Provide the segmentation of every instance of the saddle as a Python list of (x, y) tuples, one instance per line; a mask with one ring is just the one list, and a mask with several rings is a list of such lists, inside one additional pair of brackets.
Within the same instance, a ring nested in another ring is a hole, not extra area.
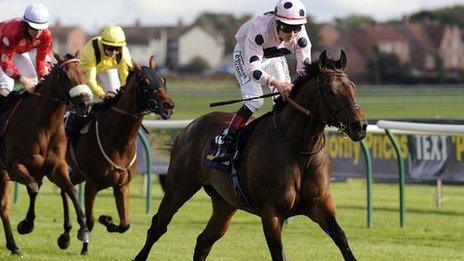
[(6, 132), (7, 131), (10, 120), (19, 107), (19, 106), (23, 99), (25, 97), (29, 94), (28, 93), (24, 91), (19, 92), (17, 91), (13, 91), (8, 94), (8, 96), (1, 98), (0, 103), (0, 136), (3, 137)]
[(271, 116), (273, 112), (271, 111), (250, 122), (240, 131), (235, 148), (236, 152), (234, 158), (229, 162), (218, 162), (206, 159), (203, 160), (203, 164), (208, 167), (220, 170), (226, 172), (230, 173), (234, 186), (234, 190), (239, 204), (245, 207), (252, 212), (253, 209), (250, 203), (249, 198), (247, 194), (242, 188), (238, 173), (239, 167), (241, 160), (243, 151), (251, 135), (262, 120), (267, 118)]

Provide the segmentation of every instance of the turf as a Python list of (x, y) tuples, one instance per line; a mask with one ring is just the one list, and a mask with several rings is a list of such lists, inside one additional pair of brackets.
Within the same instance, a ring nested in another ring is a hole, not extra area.
[[(459, 85), (451, 86), (384, 86), (380, 87), (368, 86), (359, 86), (357, 93), (361, 106), (368, 118), (373, 119), (399, 119), (403, 118), (410, 119), (414, 118), (433, 119), (462, 119), (464, 115), (464, 86)], [(176, 104), (174, 119), (185, 119), (194, 118), (214, 110), (229, 111), (235, 111), (240, 107), (240, 103), (220, 107), (210, 108), (209, 105), (212, 102), (241, 98), (240, 90), (231, 82), (217, 82), (216, 85), (213, 83), (195, 85), (190, 88), (186, 87), (184, 83), (173, 83), (170, 89), (172, 97)], [(270, 99), (266, 99), (265, 106), (255, 115), (260, 115), (270, 110), (272, 105)]]
[[(347, 236), (353, 251), (359, 260), (463, 260), (464, 254), (462, 247), (464, 240), (464, 191), (462, 187), (445, 185), (444, 194), (447, 200), (440, 210), (434, 206), (435, 187), (426, 185), (406, 185), (406, 228), (399, 228), (398, 197), (398, 187), (394, 184), (374, 184), (374, 228), (366, 229), (365, 194), (365, 183), (361, 180), (350, 180), (346, 182), (332, 182), (332, 189), (338, 208), (338, 219)], [(26, 260), (129, 260), (134, 257), (143, 244), (151, 216), (145, 213), (145, 199), (141, 193), (141, 178), (139, 177), (132, 183), (131, 210), (132, 223), (130, 229), (124, 234), (109, 234), (102, 225), (96, 224), (92, 232), (89, 257), (84, 258), (79, 255), (81, 244), (76, 239), (77, 225), (73, 217), (72, 243), (68, 250), (60, 250), (56, 244), (56, 239), (62, 231), (62, 213), (59, 195), (47, 181), (37, 201), (35, 229), (30, 235), (20, 235), (15, 231), (16, 242), (25, 255)], [(175, 216), (167, 232), (154, 247), (149, 260), (191, 260), (196, 238), (205, 226), (211, 212), (210, 202), (207, 195), (201, 190)], [(240, 211), (233, 217), (233, 223), (224, 237), (214, 245), (208, 260), (271, 260), (269, 255), (258, 217)], [(284, 226), (283, 239), (285, 250), (289, 260), (342, 260), (341, 255), (331, 240), (315, 223), (304, 217), (294, 217)], [(97, 217), (101, 214), (110, 214), (118, 221), (111, 190), (106, 190), (98, 195), (95, 211)], [(19, 202), (13, 206), (11, 220), (14, 227), (25, 216), (27, 204), (27, 195), (22, 187)], [(4, 246), (4, 240), (2, 236), (0, 255), (0, 260), (14, 260)], [(154, 185), (154, 208), (158, 206), (162, 195), (160, 186)]]

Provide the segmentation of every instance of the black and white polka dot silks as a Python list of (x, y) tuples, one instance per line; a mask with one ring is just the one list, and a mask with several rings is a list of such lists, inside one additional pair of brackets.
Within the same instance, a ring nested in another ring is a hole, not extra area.
[[(304, 70), (304, 61), (311, 61), (311, 43), (303, 24), (302, 30), (298, 33), (293, 41), (287, 43), (282, 41), (277, 32), (277, 27), (276, 18), (273, 13), (266, 13), (258, 16), (245, 23), (239, 30), (235, 36), (238, 45), (242, 46), (244, 65), (243, 70), (250, 79), (261, 84), (265, 84), (270, 76), (261, 66), (265, 59), (270, 59), (283, 56), (293, 53), (296, 55), (297, 73), (302, 73)], [(288, 5), (291, 9), (295, 7), (294, 2), (288, 1), (292, 6)]]

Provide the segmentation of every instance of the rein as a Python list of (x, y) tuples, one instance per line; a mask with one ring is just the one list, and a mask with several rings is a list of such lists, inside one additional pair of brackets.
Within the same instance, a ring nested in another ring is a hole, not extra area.
[(288, 145), (295, 151), (299, 153), (304, 155), (311, 156), (316, 154), (320, 152), (325, 146), (325, 134), (323, 134), (323, 140), (320, 147), (317, 151), (304, 151), (297, 148), (297, 146), (291, 143), (280, 130), (278, 126), (277, 119), (277, 114), (274, 110), (273, 117), (273, 123), (274, 127), (279, 135), (285, 142)]
[[(353, 102), (349, 103), (338, 110), (334, 111), (328, 103), (323, 92), (320, 87), (318, 92), (322, 98), (321, 101), (321, 105), (323, 105), (329, 113), (330, 117), (336, 121), (330, 121), (324, 120), (319, 117), (314, 115), (310, 110), (301, 105), (297, 102), (289, 97), (287, 99), (290, 104), (299, 111), (307, 116), (324, 124), (332, 125), (338, 128), (341, 133), (346, 127), (341, 121), (336, 118), (336, 115), (344, 109), (348, 108), (351, 109), (355, 109), (359, 108), (359, 104), (357, 102)], [(320, 147), (317, 151), (305, 151), (298, 149), (296, 145), (291, 143), (280, 130), (278, 126), (277, 119), (277, 114), (274, 110), (273, 117), (273, 124), (279, 135), (285, 142), (288, 145), (295, 151), (301, 154), (310, 156), (314, 155), (318, 153), (322, 150), (325, 145), (325, 134), (323, 134), (323, 140)], [(319, 87), (321, 83), (326, 77), (335, 76), (348, 76), (344, 73), (336, 72), (325, 73), (322, 77), (317, 77), (317, 84)]]
[(124, 115), (126, 115), (133, 118), (134, 119), (139, 119), (146, 115), (147, 114), (149, 113), (142, 113), (144, 112), (136, 113), (137, 114), (130, 113), (126, 111), (113, 106), (109, 107), (114, 111)]
[(129, 171), (129, 169), (134, 163), (137, 157), (137, 147), (135, 148), (135, 152), (133, 157), (132, 159), (126, 167), (122, 167), (113, 162), (109, 156), (108, 156), (103, 147), (101, 141), (99, 133), (99, 124), (98, 117), (95, 121), (95, 126), (97, 141), (99, 148), (102, 154), (106, 160), (111, 166), (117, 170), (121, 171), (125, 173)]
[[(55, 103), (58, 104), (68, 104), (68, 99), (63, 100), (53, 97), (49, 96), (39, 92), (35, 92), (35, 91), (29, 94), (38, 97), (44, 98), (50, 100)], [(58, 78), (59, 78), (62, 85), (61, 71), (64, 66), (64, 65), (75, 62), (80, 63), (80, 60), (76, 58), (72, 58), (61, 63), (59, 66)], [(62, 91), (63, 97), (66, 97), (61, 89), (62, 88), (57, 88)]]

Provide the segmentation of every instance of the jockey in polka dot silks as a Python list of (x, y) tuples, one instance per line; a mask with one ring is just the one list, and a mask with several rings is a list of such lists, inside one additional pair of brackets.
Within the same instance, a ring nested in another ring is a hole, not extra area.
[[(304, 64), (311, 62), (311, 44), (304, 25), (307, 23), (307, 17), (306, 8), (300, 0), (279, 0), (276, 5), (275, 10), (258, 16), (250, 20), (240, 27), (235, 36), (237, 42), (233, 54), (234, 65), (236, 78), (240, 85), (243, 98), (249, 98), (262, 95), (262, 84), (272, 89), (277, 89), (285, 102), (293, 86), (290, 78), (287, 64), (284, 56), (291, 53), (295, 53), (297, 73), (302, 74), (304, 70)], [(207, 158), (220, 162), (231, 160), (234, 154), (233, 148), (240, 130), (246, 123), (253, 113), (263, 106), (263, 99), (255, 99), (244, 102), (242, 107), (236, 112), (227, 128), (220, 135), (216, 136), (213, 142), (213, 151)]]
[[(0, 98), (5, 97), (14, 88), (14, 80), (18, 80), (27, 92), (33, 92), (38, 81), (38, 78), (43, 78), (48, 74), (51, 67), (51, 60), (50, 56), (52, 43), (52, 35), (49, 29), (49, 14), (47, 9), (44, 5), (37, 3), (27, 7), (22, 18), (16, 18), (9, 20), (0, 22)], [(36, 64), (35, 69), (29, 54), (32, 49), (36, 49)]]

